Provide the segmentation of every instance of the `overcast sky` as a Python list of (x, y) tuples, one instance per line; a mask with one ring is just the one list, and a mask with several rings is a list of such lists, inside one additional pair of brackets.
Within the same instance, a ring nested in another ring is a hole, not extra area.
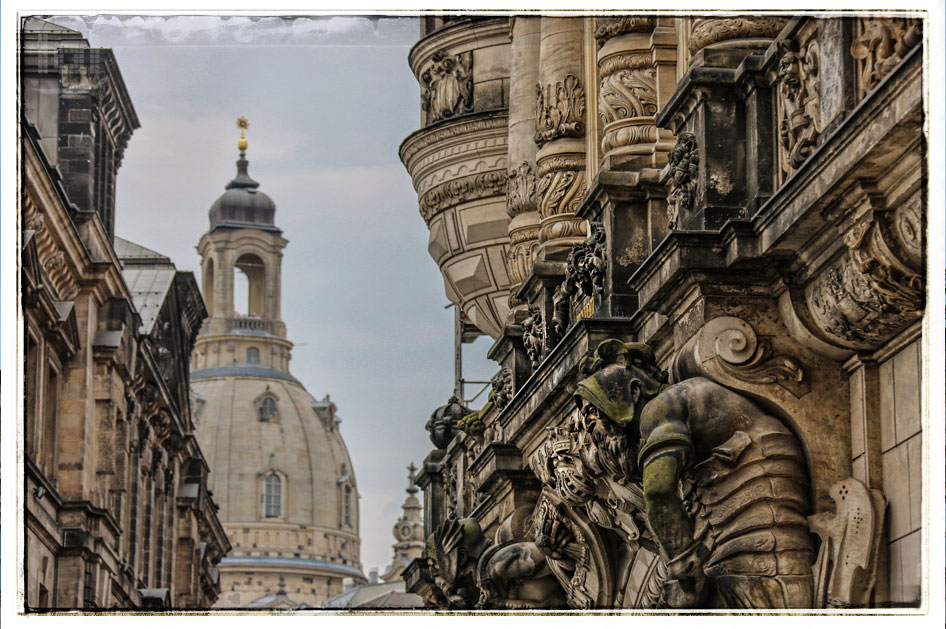
[[(118, 175), (116, 234), (170, 256), (179, 269), (193, 270), (201, 281), (196, 244), (209, 225), (207, 211), (235, 173), (237, 116), (248, 117), (249, 173), (277, 203), (276, 222), (289, 242), (283, 261), (283, 314), (294, 349), (291, 371), (317, 399), (329, 392), (343, 421), (341, 428), (352, 458), (360, 493), (362, 556), (366, 574), (375, 565), (383, 571), (392, 558), (392, 529), (403, 501), (408, 462), (420, 463), (432, 446), (423, 427), (432, 410), (447, 401), (453, 386), (453, 322), (438, 269), (426, 251), (428, 232), (418, 213), (416, 194), (396, 152), (401, 141), (419, 126), (419, 88), (406, 62), (409, 49), (420, 35), (417, 18), (300, 18), (87, 16), (54, 18), (55, 23), (82, 31), (94, 47), (112, 47), (141, 124), (131, 140)], [(466, 377), (486, 380), (497, 367), (484, 359), (488, 338), (467, 347)]]

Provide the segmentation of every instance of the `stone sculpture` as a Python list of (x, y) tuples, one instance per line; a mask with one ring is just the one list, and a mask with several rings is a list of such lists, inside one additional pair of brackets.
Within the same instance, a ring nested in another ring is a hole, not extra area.
[(611, 340), (600, 343), (593, 356), (583, 359), (580, 370), (588, 377), (578, 383), (575, 396), (580, 411), (569, 427), (550, 429), (551, 437), (531, 461), (541, 479), (568, 505), (583, 506), (594, 522), (619, 532), (625, 542), (654, 546), (667, 563), (667, 577), (663, 587), (664, 604), (676, 608), (810, 608), (812, 603), (812, 542), (808, 527), (808, 474), (802, 449), (786, 424), (745, 397), (706, 378), (690, 378), (670, 386), (666, 372), (659, 369), (648, 345)]

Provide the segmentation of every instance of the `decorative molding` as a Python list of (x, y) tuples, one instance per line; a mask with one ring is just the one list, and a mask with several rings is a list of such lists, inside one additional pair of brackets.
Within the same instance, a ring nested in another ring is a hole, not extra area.
[(562, 81), (544, 86), (537, 84), (536, 89), (537, 97), (534, 141), (539, 147), (555, 139), (570, 137), (583, 137), (585, 128), (584, 119), (585, 105), (584, 90), (578, 77), (572, 74), (567, 74)]
[(852, 349), (875, 349), (921, 316), (925, 305), (926, 287), (921, 247), (917, 247), (917, 236), (922, 234), (923, 212), (919, 195), (907, 201), (896, 212), (886, 209), (881, 196), (867, 192), (870, 202), (876, 206), (867, 217), (848, 231), (843, 239), (849, 251), (836, 264), (823, 271), (805, 288), (805, 299), (815, 324), (831, 341)]
[(737, 17), (735, 18), (699, 18), (694, 20), (690, 34), (688, 47), (690, 54), (694, 55), (701, 50), (711, 45), (734, 40), (753, 39), (768, 39), (775, 38), (790, 19), (786, 17)]
[(510, 231), (510, 245), (506, 252), (507, 270), (514, 285), (520, 285), (528, 276), (531, 272), (536, 258), (539, 244), (539, 225), (531, 225), (524, 228)]
[(634, 32), (650, 32), (656, 27), (656, 18), (645, 16), (623, 16), (621, 17), (601, 17), (595, 18), (595, 26), (594, 37), (597, 43), (597, 47), (600, 48), (610, 39), (619, 35)]
[(675, 382), (691, 377), (702, 376), (726, 382), (727, 376), (744, 383), (760, 385), (776, 385), (788, 391), (797, 398), (810, 391), (803, 366), (795, 357), (785, 354), (774, 354), (768, 339), (759, 339), (754, 329), (744, 320), (731, 316), (720, 316), (706, 323), (681, 349), (674, 359), (672, 369)]
[(433, 54), (431, 65), (421, 73), (420, 81), (422, 86), (421, 98), (423, 111), (428, 113), (426, 125), (442, 120), (473, 111), (473, 75), (472, 68), (473, 58), (472, 51), (451, 55), (441, 50)]
[(524, 160), (518, 167), (509, 170), (507, 174), (507, 212), (511, 218), (530, 211), (534, 211), (537, 207), (537, 182), (535, 173), (531, 164)]
[(811, 531), (821, 539), (821, 546), (814, 567), (815, 581), (814, 608), (853, 608), (869, 606), (871, 594), (875, 584), (887, 500), (880, 491), (871, 489), (852, 477), (834, 484), (828, 493), (836, 504), (835, 513), (823, 512), (807, 517)]
[(800, 50), (786, 50), (779, 60), (777, 78), (779, 83), (778, 94), (779, 161), (782, 175), (788, 175), (803, 164), (815, 148), (821, 131), (820, 78), (819, 43), (813, 39), (803, 43)]
[(858, 95), (861, 99), (878, 84), (902, 59), (911, 49), (923, 40), (922, 20), (914, 18), (875, 18), (859, 18), (855, 20), (855, 36), (850, 52), (856, 63)]
[(555, 305), (552, 320), (552, 326), (555, 337), (562, 338), (571, 322), (570, 307), (573, 298), (582, 296), (592, 299), (603, 289), (606, 261), (606, 236), (603, 224), (599, 222), (588, 222), (588, 238), (584, 242), (571, 246), (566, 262), (564, 279), (555, 290), (553, 301)]
[(413, 159), (418, 153), (431, 146), (462, 136), (467, 136), (490, 131), (505, 130), (508, 125), (508, 115), (493, 114), (488, 116), (478, 117), (472, 120), (455, 120), (431, 130), (418, 130), (402, 142), (400, 149), (400, 157), (403, 164), (410, 166)]
[(433, 187), (420, 198), (419, 205), (420, 214), (428, 225), (434, 215), (448, 208), (462, 203), (487, 197), (500, 196), (506, 193), (507, 179), (506, 173), (499, 171), (482, 172), (458, 178)]
[(628, 60), (628, 67), (619, 68), (606, 74), (602, 64), (598, 104), (598, 112), (602, 123), (606, 125), (622, 119), (655, 116), (657, 112), (656, 71), (652, 66), (637, 66)]
[(670, 178), (670, 190), (668, 198), (668, 213), (669, 229), (677, 229), (681, 212), (692, 210), (696, 195), (699, 171), (700, 153), (695, 134), (684, 132), (677, 135), (677, 142), (674, 148), (668, 155)]

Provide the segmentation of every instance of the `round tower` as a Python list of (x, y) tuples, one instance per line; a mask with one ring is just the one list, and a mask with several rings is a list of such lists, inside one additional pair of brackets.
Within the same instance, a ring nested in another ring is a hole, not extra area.
[[(237, 120), (241, 132), (236, 176), (209, 209), (210, 227), (196, 246), (202, 260), (203, 294), (209, 313), (195, 346), (191, 377), (198, 440), (211, 468), (209, 483), (233, 549), (220, 564), (221, 593), (216, 608), (266, 608), (320, 605), (343, 590), (342, 579), (365, 582), (361, 567), (357, 487), (348, 451), (339, 431), (340, 419), (329, 396), (317, 401), (288, 370), (292, 346), (280, 313), (282, 252), (288, 242), (274, 223), (276, 205), (248, 174), (246, 119)], [(244, 271), (248, 281), (246, 303), (235, 303), (234, 284), (236, 270)]]

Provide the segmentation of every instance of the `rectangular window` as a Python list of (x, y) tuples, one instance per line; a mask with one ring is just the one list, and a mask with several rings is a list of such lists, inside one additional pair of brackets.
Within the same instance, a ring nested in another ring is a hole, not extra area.
[(58, 370), (50, 362), (47, 366), (48, 370), (44, 404), (44, 418), (41, 437), (38, 446), (38, 453), (42, 462), (42, 470), (51, 477), (54, 473), (56, 457), (56, 425), (58, 416), (59, 390), (60, 377)]
[(266, 478), (265, 482), (264, 499), (264, 513), (265, 517), (279, 517), (281, 513), (281, 480), (277, 474), (269, 474)]

